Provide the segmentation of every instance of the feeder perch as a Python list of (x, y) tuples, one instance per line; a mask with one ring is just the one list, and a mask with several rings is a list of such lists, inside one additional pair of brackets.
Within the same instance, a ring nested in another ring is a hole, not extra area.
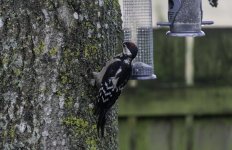
[(142, 80), (151, 79), (155, 79), (156, 77), (157, 76), (152, 73), (154, 72), (153, 65), (153, 38), (152, 17), (151, 0), (123, 0), (123, 6), (122, 4), (123, 10), (123, 22), (124, 38), (124, 42), (130, 41), (136, 44), (139, 50), (136, 58), (134, 59), (131, 79)]
[(202, 0), (169, 0), (168, 3), (169, 7), (168, 14), (168, 21), (170, 22), (160, 22), (156, 24), (159, 26), (169, 26), (171, 30), (167, 32), (167, 35), (172, 36), (188, 37), (188, 36), (192, 37), (203, 36), (206, 34), (201, 30), (201, 25), (209, 25), (213, 24), (213, 21), (202, 21), (203, 12), (202, 9)]

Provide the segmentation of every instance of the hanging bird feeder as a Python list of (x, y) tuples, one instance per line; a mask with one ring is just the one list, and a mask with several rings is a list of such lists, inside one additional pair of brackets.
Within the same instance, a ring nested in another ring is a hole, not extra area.
[(167, 35), (174, 36), (186, 37), (187, 36), (195, 37), (200, 36), (204, 36), (205, 34), (201, 29), (202, 24), (203, 25), (209, 25), (213, 24), (213, 21), (202, 21), (203, 12), (202, 9), (202, 0), (169, 0), (168, 3), (169, 7), (168, 14), (168, 21), (170, 22), (160, 22), (156, 24), (159, 26), (169, 26), (171, 30), (167, 32)]
[(154, 72), (153, 65), (153, 38), (152, 17), (151, 0), (123, 0), (123, 22), (124, 38), (124, 42), (130, 41), (136, 44), (139, 50), (137, 56), (133, 62), (132, 77), (130, 78), (134, 79), (141, 80), (151, 79), (155, 79), (157, 77), (152, 73)]

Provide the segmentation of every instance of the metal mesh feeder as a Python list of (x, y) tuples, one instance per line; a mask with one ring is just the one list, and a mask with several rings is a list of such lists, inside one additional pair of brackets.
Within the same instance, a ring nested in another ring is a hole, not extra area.
[(187, 36), (195, 37), (200, 36), (204, 36), (205, 34), (201, 29), (202, 24), (203, 25), (209, 25), (213, 24), (213, 21), (202, 21), (203, 12), (202, 9), (202, 0), (169, 0), (168, 3), (169, 7), (168, 14), (168, 21), (170, 22), (160, 22), (156, 24), (159, 26), (169, 26), (171, 30), (167, 32), (167, 35), (174, 36), (186, 37)]
[(136, 58), (134, 59), (133, 64), (132, 75), (131, 79), (143, 80), (150, 79), (154, 79), (157, 77), (152, 73), (154, 72), (153, 65), (153, 38), (152, 17), (151, 0), (123, 0), (123, 19), (124, 41), (129, 41), (134, 42), (137, 46), (139, 50)]

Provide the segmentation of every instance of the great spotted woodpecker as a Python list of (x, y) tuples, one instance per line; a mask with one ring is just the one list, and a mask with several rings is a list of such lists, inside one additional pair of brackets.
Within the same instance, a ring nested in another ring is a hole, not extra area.
[(137, 46), (134, 43), (130, 42), (124, 42), (123, 45), (123, 52), (120, 54), (115, 56), (114, 58), (107, 62), (100, 72), (95, 72), (93, 73), (96, 83), (99, 88), (97, 99), (95, 106), (95, 113), (98, 117), (97, 126), (98, 136), (100, 131), (101, 131), (101, 135), (103, 138), (104, 134), (104, 128), (106, 121), (106, 114), (116, 101), (120, 95), (122, 90), (127, 83), (131, 75), (132, 69), (132, 60), (136, 57), (138, 50)]

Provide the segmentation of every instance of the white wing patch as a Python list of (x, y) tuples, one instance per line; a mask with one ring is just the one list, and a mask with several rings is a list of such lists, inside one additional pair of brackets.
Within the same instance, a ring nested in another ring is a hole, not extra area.
[(112, 78), (113, 87), (116, 88), (117, 88), (118, 79), (120, 78), (114, 78), (113, 80)]
[(115, 77), (111, 78), (113, 85), (114, 88), (117, 88), (117, 85), (119, 77), (117, 77), (119, 73), (120, 74), (122, 72), (122, 68), (120, 67), (117, 71)]
[(120, 73), (122, 72), (122, 68), (120, 67), (116, 73), (116, 76)]

